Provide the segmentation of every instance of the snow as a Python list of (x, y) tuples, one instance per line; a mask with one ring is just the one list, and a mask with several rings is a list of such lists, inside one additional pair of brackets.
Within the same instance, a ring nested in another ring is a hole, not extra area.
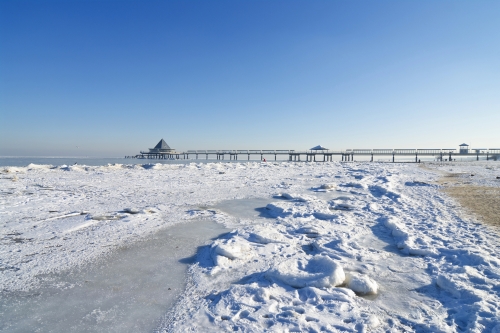
[(334, 286), (338, 286), (344, 284), (346, 276), (341, 266), (327, 256), (318, 255), (305, 260), (303, 258), (286, 260), (280, 263), (266, 272), (265, 277), (271, 280), (277, 280), (296, 288), (302, 288), (307, 286), (311, 286), (319, 288), (324, 288)]
[[(87, 166), (51, 166), (33, 165), (5, 168), (0, 177), (0, 219), (2, 227), (2, 241), (0, 245), (0, 285), (4, 293), (18, 293), (36, 290), (44, 282), (44, 275), (88, 264), (100, 259), (126, 244), (133, 244), (173, 225), (206, 219), (220, 223), (233, 230), (199, 249), (195, 262), (190, 266), (186, 288), (176, 304), (163, 316), (157, 332), (211, 331), (356, 332), (372, 331), (377, 332), (500, 332), (500, 261), (497, 229), (482, 224), (460, 209), (456, 202), (440, 190), (439, 173), (411, 164), (351, 163), (212, 163)], [(500, 164), (493, 162), (438, 164), (431, 166), (438, 171), (460, 173), (472, 184), (500, 187)], [(245, 212), (245, 202), (257, 204)]]

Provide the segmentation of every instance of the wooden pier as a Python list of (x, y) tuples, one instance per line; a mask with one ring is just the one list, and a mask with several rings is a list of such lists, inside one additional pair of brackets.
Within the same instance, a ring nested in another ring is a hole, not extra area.
[(151, 159), (165, 160), (194, 159), (198, 160), (201, 159), (207, 160), (212, 159), (220, 161), (225, 160), (233, 161), (240, 160), (245, 160), (249, 161), (252, 157), (262, 160), (266, 157), (277, 160), (278, 156), (288, 156), (288, 161), (324, 162), (333, 161), (334, 156), (340, 157), (340, 160), (345, 162), (354, 161), (358, 157), (368, 157), (372, 163), (378, 158), (384, 157), (389, 159), (390, 161), (395, 162), (397, 157), (410, 157), (413, 162), (419, 162), (419, 157), (433, 157), (437, 160), (442, 161), (452, 161), (458, 158), (468, 158), (472, 157), (478, 160), (481, 158), (488, 160), (500, 160), (500, 148), (490, 148), (488, 149), (471, 149), (466, 152), (455, 149), (350, 149), (341, 151), (323, 150), (318, 151), (272, 150), (189, 150), (185, 152), (177, 152), (173, 151), (163, 152), (156, 151), (144, 152), (134, 156), (126, 156), (126, 158)]

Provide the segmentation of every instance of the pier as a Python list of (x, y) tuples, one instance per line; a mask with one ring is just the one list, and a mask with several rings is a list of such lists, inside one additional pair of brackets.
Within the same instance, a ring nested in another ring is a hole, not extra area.
[(177, 152), (168, 146), (163, 139), (154, 148), (150, 148), (148, 152), (142, 151), (138, 154), (134, 156), (124, 156), (127, 158), (171, 160), (187, 159), (222, 160), (236, 161), (237, 160), (245, 160), (249, 161), (252, 157), (262, 160), (267, 157), (277, 161), (279, 156), (288, 156), (287, 161), (323, 162), (332, 161), (334, 156), (340, 157), (340, 160), (346, 162), (355, 161), (355, 157), (368, 157), (372, 163), (378, 158), (389, 158), (389, 161), (396, 162), (396, 157), (411, 157), (411, 161), (419, 162), (419, 157), (433, 157), (439, 161), (452, 161), (458, 158), (468, 158), (472, 157), (479, 161), (481, 157), (487, 160), (500, 160), (500, 148), (485, 148), (469, 149), (467, 144), (461, 144), (459, 149), (386, 149), (363, 149), (331, 150), (318, 146), (306, 151), (286, 150), (190, 150), (183, 152)]

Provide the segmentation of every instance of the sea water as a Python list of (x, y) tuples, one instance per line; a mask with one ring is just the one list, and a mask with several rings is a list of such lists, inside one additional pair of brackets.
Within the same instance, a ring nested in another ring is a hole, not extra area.
[(179, 224), (158, 232), (153, 236), (117, 250), (98, 262), (64, 272), (43, 277), (42, 286), (36, 290), (25, 292), (0, 293), (0, 332), (149, 332), (154, 330), (162, 317), (173, 305), (185, 287), (187, 265), (194, 262), (197, 249), (228, 230), (221, 225), (209, 220), (198, 220), (189, 223)]

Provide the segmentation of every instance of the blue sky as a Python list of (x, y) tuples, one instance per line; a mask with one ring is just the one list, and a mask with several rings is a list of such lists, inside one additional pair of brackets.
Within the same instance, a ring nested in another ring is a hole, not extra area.
[(163, 137), (175, 149), (306, 149), (319, 144), (332, 149), (368, 148), (453, 148), (464, 142), (480, 148), (500, 147), (500, 2), (496, 1), (196, 1), (17, 1), (2, 0), (0, 4), (0, 155), (53, 155), (116, 156), (129, 155), (153, 146)]

